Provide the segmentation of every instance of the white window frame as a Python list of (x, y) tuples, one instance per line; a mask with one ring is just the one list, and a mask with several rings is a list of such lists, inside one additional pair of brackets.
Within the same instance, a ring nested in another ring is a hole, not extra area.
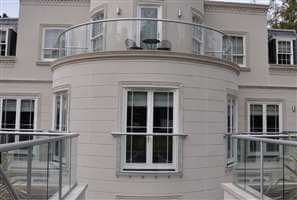
[[(24, 100), (34, 100), (34, 122), (32, 131), (37, 129), (38, 119), (38, 109), (39, 99), (38, 97), (26, 96), (0, 96), (0, 112), (1, 110), (0, 119), (0, 124), (2, 129), (2, 120), (3, 104), (3, 100), (7, 99), (16, 100), (16, 120), (15, 129), (11, 129), (14, 130), (20, 130), (20, 123), (21, 105), (21, 101)], [(30, 129), (24, 129), (27, 130), (32, 130)]]
[[(155, 173), (168, 173), (177, 172), (178, 168), (178, 162), (179, 140), (180, 140), (177, 136), (173, 136), (172, 153), (173, 153), (172, 158), (172, 163), (164, 164), (153, 164), (152, 158), (153, 152), (153, 136), (147, 136), (146, 163), (126, 163), (126, 136), (123, 136), (121, 140), (121, 172), (132, 172), (151, 173), (152, 171)], [(134, 91), (147, 92), (147, 134), (152, 134), (153, 132), (152, 125), (153, 127), (153, 93), (160, 91), (173, 92), (173, 135), (179, 133), (179, 90), (175, 88), (140, 88), (135, 87), (131, 88), (123, 88), (123, 100), (122, 104), (123, 108), (122, 117), (122, 132), (127, 134), (126, 129), (127, 121), (127, 95), (129, 91)], [(159, 169), (162, 171), (153, 171)]]
[[(230, 135), (228, 138), (227, 136), (226, 147), (227, 165), (228, 167), (233, 165), (236, 161), (237, 149), (237, 141), (236, 139), (234, 140), (232, 140), (231, 135), (233, 134), (236, 134), (238, 131), (238, 97), (230, 94), (228, 94), (227, 97), (227, 121), (226, 119), (227, 125), (227, 131), (228, 135)], [(231, 102), (230, 111), (231, 115), (230, 116), (230, 125), (231, 129), (229, 132), (228, 127), (228, 107), (230, 102)], [(228, 151), (228, 140), (231, 140), (230, 143), (230, 152), (231, 154), (229, 158)], [(236, 110), (233, 110), (233, 105), (232, 107), (233, 101), (235, 102), (235, 106), (234, 109)], [(232, 115), (233, 112), (236, 115), (234, 116)], [(232, 145), (233, 141), (234, 141), (234, 146)], [(233, 120), (233, 116), (235, 119), (236, 120)], [(234, 121), (234, 125), (233, 123)], [(232, 148), (234, 147), (234, 149)]]
[[(247, 109), (248, 112), (246, 113), (248, 114), (247, 118), (248, 123), (247, 128), (248, 126), (248, 132), (251, 133), (250, 120), (250, 116), (251, 112), (250, 109), (250, 105), (256, 104), (257, 105), (262, 105), (262, 113), (263, 131), (261, 132), (253, 132), (253, 134), (258, 134), (260, 135), (264, 133), (267, 133), (267, 105), (278, 105), (279, 109), (279, 132), (282, 132), (283, 128), (283, 113), (282, 106), (283, 106), (281, 102), (265, 101), (266, 102), (256, 101), (249, 101), (247, 104), (248, 108)], [(280, 151), (276, 152), (270, 152), (266, 151), (266, 147), (264, 147), (264, 155), (279, 155)], [(248, 145), (247, 151), (248, 149), (248, 155), (260, 155), (260, 152), (256, 152), (258, 151), (253, 152), (250, 150), (250, 146), (248, 143), (247, 147)]]
[[(90, 38), (92, 51), (96, 51), (95, 50), (93, 47), (94, 40), (95, 40), (100, 37), (102, 36), (103, 40), (102, 41), (102, 49), (98, 50), (101, 51), (102, 51), (106, 48), (104, 47), (105, 45), (105, 39), (104, 37), (105, 33), (104, 35), (105, 29), (105, 23), (103, 23), (102, 26), (102, 32), (99, 34), (95, 36), (93, 36), (93, 30), (94, 24), (92, 24), (92, 29), (90, 33)], [(98, 15), (103, 14), (103, 19), (105, 19), (105, 9), (101, 9), (97, 11), (91, 18), (92, 23), (93, 21), (97, 21), (93, 19), (96, 18)]]
[(231, 60), (233, 63), (233, 57), (236, 56), (242, 56), (243, 58), (243, 64), (239, 64), (235, 63), (241, 67), (246, 67), (247, 65), (247, 58), (246, 51), (247, 53), (246, 46), (246, 35), (239, 34), (229, 33), (231, 34), (227, 33), (226, 36), (229, 37), (241, 37), (243, 40), (243, 54), (233, 54), (233, 45), (231, 48)]
[[(44, 61), (53, 61), (57, 59), (58, 58), (44, 58), (44, 51), (47, 50), (59, 50), (59, 47), (55, 48), (45, 48), (45, 32), (48, 30), (59, 29), (64, 31), (66, 28), (67, 27), (57, 26), (51, 26), (47, 27), (43, 27), (42, 30), (42, 39), (41, 56), (41, 60)], [(66, 37), (65, 40), (65, 47), (66, 49), (66, 45), (67, 41), (66, 43)], [(66, 51), (67, 53), (67, 48)]]
[[(144, 8), (157, 8), (158, 10), (158, 17), (155, 19), (162, 19), (163, 15), (162, 9), (163, 11), (163, 6), (161, 5), (156, 5), (152, 4), (152, 5), (143, 4), (139, 4), (137, 7), (137, 17), (140, 18), (141, 18), (141, 9)], [(141, 43), (140, 39), (141, 29), (141, 21), (139, 22), (137, 22), (137, 26), (136, 43), (139, 47)], [(158, 26), (157, 35), (157, 39), (161, 41), (162, 39), (162, 23), (160, 22), (158, 22), (157, 28)]]
[(7, 56), (8, 54), (8, 38), (9, 30), (8, 32), (9, 28), (0, 28), (0, 30), (5, 32), (6, 33), (5, 37), (6, 35), (5, 42), (6, 43), (1, 43), (1, 40), (0, 42), (0, 46), (5, 45), (5, 55), (3, 56)]
[[(204, 28), (202, 27), (193, 27), (192, 34), (192, 39), (194, 40), (200, 44), (200, 54), (197, 53), (199, 52), (194, 51), (194, 45), (192, 41), (192, 50), (193, 54), (198, 55), (204, 55), (204, 36), (205, 36), (204, 32)], [(199, 24), (203, 24), (203, 19), (200, 14), (196, 13), (197, 12), (192, 11), (192, 19), (194, 16), (198, 18), (201, 23)], [(201, 34), (201, 40), (197, 37), (195, 37), (194, 30), (195, 29), (202, 29), (201, 32), (202, 36)], [(194, 23), (193, 20), (192, 23)]]
[[(70, 103), (69, 91), (68, 89), (64, 89), (66, 90), (57, 91), (54, 93), (53, 98), (53, 105), (52, 126), (52, 130), (55, 131), (64, 132), (68, 132), (69, 130), (69, 115), (70, 109), (69, 101)], [(66, 122), (66, 126), (65, 124), (66, 130), (64, 131), (62, 130), (63, 116), (65, 117), (63, 114), (63, 102), (64, 104), (63, 95), (66, 94), (67, 96), (67, 105)], [(60, 100), (59, 117), (60, 115), (59, 122), (59, 128), (57, 131), (56, 126), (56, 109), (57, 111), (56, 98), (58, 95)]]
[(294, 65), (294, 50), (293, 45), (294, 39), (284, 38), (278, 37), (280, 38), (276, 38), (276, 63), (279, 64), (279, 42), (290, 42), (290, 47), (291, 53), (289, 54), (283, 54), (286, 55), (290, 55), (290, 60), (291, 64), (281, 64), (284, 65)]

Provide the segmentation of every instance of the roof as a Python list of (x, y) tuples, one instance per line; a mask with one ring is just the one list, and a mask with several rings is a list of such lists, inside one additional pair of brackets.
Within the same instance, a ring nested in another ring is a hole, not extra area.
[(271, 40), (271, 38), (280, 37), (296, 38), (297, 38), (296, 30), (292, 29), (268, 29), (268, 36)]
[(18, 18), (0, 18), (0, 25), (17, 25), (18, 23)]

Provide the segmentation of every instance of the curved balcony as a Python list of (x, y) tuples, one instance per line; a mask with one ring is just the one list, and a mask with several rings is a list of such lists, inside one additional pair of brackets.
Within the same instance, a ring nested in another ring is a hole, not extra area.
[(204, 25), (173, 20), (144, 18), (123, 18), (119, 19), (110, 19), (97, 21), (81, 24), (71, 27), (63, 32), (58, 39), (58, 49), (59, 57), (71, 56), (86, 53), (114, 51), (126, 51), (130, 50), (139, 51), (162, 51), (180, 53), (184, 53), (192, 55), (201, 55), (214, 57), (231, 61), (231, 42), (225, 36), (223, 32)]

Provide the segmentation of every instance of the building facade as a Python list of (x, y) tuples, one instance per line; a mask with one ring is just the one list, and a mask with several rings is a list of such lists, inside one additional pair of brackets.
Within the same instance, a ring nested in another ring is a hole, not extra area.
[[(268, 7), (264, 5), (219, 2), (199, 0), (59, 0), (20, 0), (20, 15), (18, 21), (16, 55), (6, 54), (2, 56), (2, 46), (8, 46), (8, 39), (1, 41), (0, 74), (1, 128), (24, 129), (48, 129), (80, 133), (78, 152), (78, 174), (79, 182), (89, 184), (87, 199), (222, 199), (224, 194), (219, 184), (231, 180), (230, 169), (235, 158), (229, 141), (224, 138), (225, 133), (247, 132), (274, 133), (296, 128), (296, 65), (294, 53), (296, 49), (296, 33), (291, 31), (267, 30), (266, 14)], [(257, 148), (251, 144), (248, 152), (252, 155), (257, 154)], [(272, 155), (279, 150), (266, 146), (267, 154)], [(30, 117), (22, 117), (26, 111), (30, 111)], [(1, 31), (8, 30), (3, 24)]]

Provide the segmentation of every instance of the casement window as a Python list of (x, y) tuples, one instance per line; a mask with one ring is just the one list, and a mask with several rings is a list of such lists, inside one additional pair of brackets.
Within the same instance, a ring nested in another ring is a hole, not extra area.
[[(0, 117), (1, 123), (1, 128), (7, 130), (32, 130), (37, 129), (37, 116), (38, 100), (37, 98), (29, 97), (0, 97), (1, 105), (1, 113)], [(27, 136), (22, 135), (20, 136), (10, 136), (9, 138), (9, 142), (28, 140), (30, 138)]]
[[(269, 102), (269, 103), (254, 102), (250, 102), (249, 104), (248, 102), (248, 131), (252, 134), (270, 134), (277, 133), (282, 131), (282, 104), (280, 103)], [(279, 149), (278, 150), (278, 145), (272, 144), (266, 144), (264, 151), (266, 154), (271, 155), (278, 153)], [(258, 153), (260, 150), (260, 146), (255, 142), (250, 142), (249, 145), (248, 150), (251, 155)]]
[[(61, 33), (65, 30), (65, 27), (46, 27), (44, 28), (43, 29), (42, 40), (41, 59), (41, 60), (46, 61), (52, 61), (56, 59), (59, 55), (58, 38)], [(62, 45), (63, 48), (65, 48), (65, 41), (63, 40), (62, 39), (62, 43), (59, 44)]]
[[(203, 40), (204, 42), (203, 33), (203, 28), (199, 26), (193, 26), (192, 31), (192, 50), (193, 54), (198, 55), (202, 55), (203, 53)], [(196, 24), (202, 24), (203, 22), (200, 16), (194, 13), (192, 13), (192, 22)]]
[(16, 44), (17, 36), (16, 32), (12, 29), (0, 29), (0, 56), (15, 56), (16, 54)]
[[(138, 23), (138, 27), (137, 42), (139, 46), (146, 49), (146, 45), (142, 42), (146, 39), (156, 39), (161, 40), (162, 38), (162, 22), (152, 21), (147, 21), (143, 20), (139, 22)], [(162, 17), (162, 6), (158, 6), (150, 5), (152, 6), (146, 5), (139, 5), (138, 8), (138, 14), (137, 14), (139, 18), (146, 18), (161, 19)]]
[(237, 130), (238, 118), (238, 114), (237, 99), (236, 97), (232, 95), (228, 95), (227, 98), (227, 132), (228, 134), (226, 139), (227, 139), (227, 162), (227, 166), (234, 164), (236, 152), (236, 147), (233, 145), (237, 144), (233, 142), (235, 141), (231, 139), (231, 135), (234, 134), (236, 134)]
[(68, 91), (66, 90), (67, 91), (63, 91), (55, 93), (54, 98), (54, 110), (53, 114), (54, 114), (53, 126), (53, 130), (57, 131), (64, 132), (68, 131), (68, 115), (69, 109), (68, 107), (69, 103)]
[[(93, 51), (102, 51), (104, 47), (104, 23), (94, 23), (93, 25), (92, 23), (91, 39), (92, 47)], [(104, 10), (101, 10), (92, 17), (92, 21), (104, 20)]]
[(223, 49), (225, 50), (229, 48), (228, 54), (229, 53), (230, 55), (224, 55), (230, 57), (231, 56), (231, 61), (237, 64), (242, 67), (245, 67), (246, 65), (246, 57), (245, 40), (245, 36), (237, 35), (229, 35), (223, 37)]
[(122, 138), (122, 171), (139, 171), (146, 172), (150, 171), (157, 172), (173, 172), (177, 170), (178, 137), (171, 136), (178, 133), (178, 91), (169, 89), (127, 89), (124, 93), (124, 107), (125, 109), (123, 114), (124, 120), (124, 132), (128, 134)]

